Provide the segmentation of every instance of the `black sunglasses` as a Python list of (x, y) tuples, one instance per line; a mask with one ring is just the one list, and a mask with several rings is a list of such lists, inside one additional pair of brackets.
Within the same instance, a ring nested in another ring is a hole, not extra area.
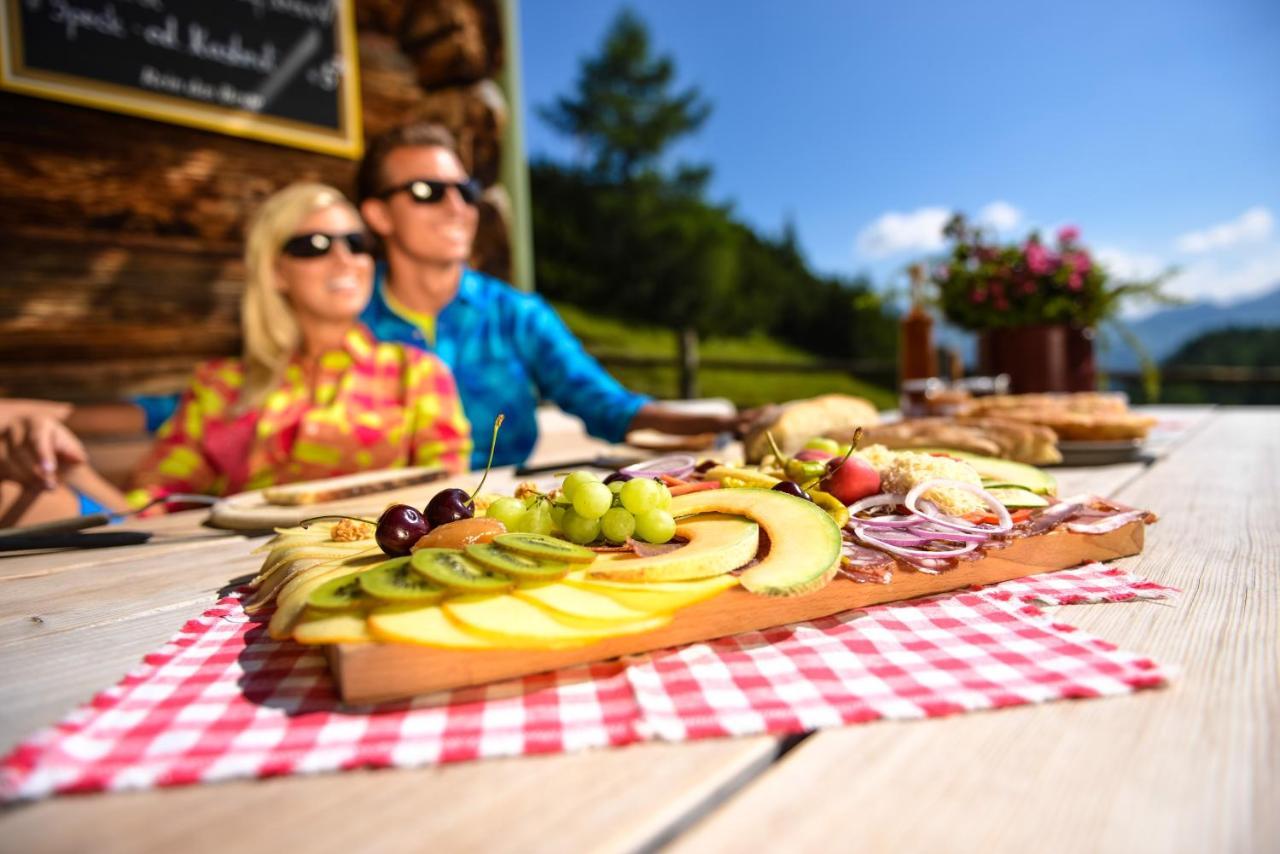
[(378, 194), (378, 198), (385, 199), (399, 192), (406, 191), (417, 204), (437, 204), (444, 200), (447, 190), (451, 187), (456, 189), (464, 202), (469, 205), (476, 205), (481, 197), (482, 188), (479, 182), (472, 178), (462, 182), (453, 182), (428, 179), (416, 179), (384, 190)]
[(295, 258), (305, 259), (321, 257), (327, 254), (338, 240), (344, 240), (351, 254), (369, 254), (373, 251), (370, 239), (366, 234), (359, 232), (340, 234), (330, 234), (322, 232), (314, 232), (295, 236), (286, 241), (281, 248), (283, 253)]

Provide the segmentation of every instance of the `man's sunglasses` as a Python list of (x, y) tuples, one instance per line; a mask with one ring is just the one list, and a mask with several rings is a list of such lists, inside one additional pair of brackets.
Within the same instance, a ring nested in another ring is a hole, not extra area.
[(444, 200), (447, 190), (451, 187), (456, 189), (464, 202), (469, 205), (476, 205), (481, 197), (482, 187), (474, 178), (463, 182), (452, 182), (427, 179), (416, 179), (384, 190), (377, 195), (384, 200), (399, 192), (407, 192), (416, 204), (438, 204)]
[(285, 255), (302, 259), (315, 258), (327, 255), (338, 240), (344, 241), (352, 254), (369, 254), (373, 251), (370, 239), (366, 234), (359, 232), (340, 234), (330, 234), (322, 232), (315, 232), (295, 236), (286, 241), (281, 248)]

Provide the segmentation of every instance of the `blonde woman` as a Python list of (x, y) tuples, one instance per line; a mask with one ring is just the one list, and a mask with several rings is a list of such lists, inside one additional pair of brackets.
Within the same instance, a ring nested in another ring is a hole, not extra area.
[(373, 264), (361, 218), (339, 191), (323, 185), (299, 182), (276, 193), (263, 204), (249, 226), (246, 251), (247, 284), (242, 306), (243, 356), (200, 364), (175, 413), (158, 432), (156, 443), (135, 473), (129, 504), (136, 506), (174, 492), (222, 494), (373, 469), (410, 465), (439, 465), (453, 472), (465, 470), (471, 449), (470, 429), (462, 411), (453, 377), (439, 358), (412, 347), (377, 342), (357, 318), (371, 295)]

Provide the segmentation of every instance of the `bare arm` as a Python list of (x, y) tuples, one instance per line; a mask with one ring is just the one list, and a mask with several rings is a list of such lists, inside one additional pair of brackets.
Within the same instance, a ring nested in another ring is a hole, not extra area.
[(706, 414), (682, 412), (659, 403), (650, 402), (644, 405), (637, 411), (629, 426), (629, 431), (648, 429), (675, 435), (728, 432), (740, 437), (760, 418), (766, 414), (768, 407), (764, 407), (727, 414), (710, 415)]

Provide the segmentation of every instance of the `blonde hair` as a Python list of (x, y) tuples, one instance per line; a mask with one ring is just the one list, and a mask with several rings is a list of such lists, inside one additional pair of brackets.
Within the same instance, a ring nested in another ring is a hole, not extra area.
[(242, 300), (241, 317), (245, 379), (235, 410), (242, 413), (260, 406), (266, 396), (279, 382), (290, 359), (301, 344), (301, 332), (289, 303), (277, 285), (275, 267), (284, 243), (294, 232), (300, 222), (313, 212), (335, 206), (347, 208), (358, 218), (356, 210), (340, 191), (324, 184), (299, 181), (277, 191), (260, 206), (251, 219), (247, 230), (245, 255), (246, 285)]

